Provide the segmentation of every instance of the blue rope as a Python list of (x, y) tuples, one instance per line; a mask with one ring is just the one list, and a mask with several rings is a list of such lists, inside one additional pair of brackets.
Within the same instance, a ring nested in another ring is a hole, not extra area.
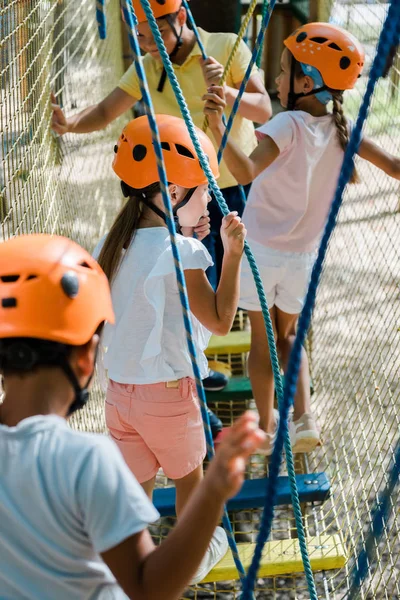
[[(359, 554), (355, 564), (355, 570), (353, 574), (351, 588), (347, 597), (349, 600), (353, 600), (358, 597), (363, 582), (367, 576), (374, 559), (376, 548), (387, 524), (393, 507), (392, 498), (400, 479), (400, 440), (399, 438), (394, 462), (389, 472), (388, 482), (384, 490), (378, 499), (374, 508), (371, 512), (371, 528), (363, 547)], [(396, 505), (396, 499), (393, 504)]]
[[(176, 232), (171, 203), (168, 191), (168, 183), (166, 175), (160, 139), (151, 98), (141, 60), (140, 50), (135, 31), (133, 6), (129, 0), (125, 0), (123, 7), (123, 12), (128, 29), (129, 39), (134, 58), (136, 70), (152, 133), (154, 150), (156, 155), (161, 190), (167, 218), (167, 225), (170, 235), (180, 298), (182, 304), (184, 321), (188, 346), (196, 384), (197, 391), (200, 402), (202, 416), (204, 424), (207, 447), (207, 454), (210, 459), (214, 456), (214, 447), (206, 400), (196, 356), (196, 351), (193, 340), (193, 334), (190, 316), (190, 311), (185, 282), (179, 251), (176, 241)], [(229, 543), (240, 577), (245, 578), (245, 572), (239, 556), (232, 528), (226, 508), (225, 508), (222, 520), (224, 528), (227, 534)], [(143, 7), (153, 15), (149, 3)]]
[[(264, 41), (260, 46), (260, 51), (257, 58), (257, 65), (260, 69), (262, 58), (264, 45)], [(262, 20), (264, 19), (266, 14), (268, 11), (268, 7), (269, 3), (268, 0), (263, 0), (262, 15)]]
[[(303, 310), (300, 316), (296, 338), (290, 357), (288, 370), (285, 379), (285, 391), (280, 413), (284, 416), (285, 422), (295, 394), (301, 358), (302, 347), (309, 327), (315, 302), (316, 294), (330, 238), (335, 227), (338, 214), (342, 201), (344, 190), (350, 178), (354, 168), (354, 157), (360, 144), (362, 128), (367, 116), (372, 95), (377, 81), (383, 71), (387, 55), (399, 28), (400, 0), (392, 0), (385, 23), (382, 30), (376, 54), (370, 74), (366, 91), (356, 124), (352, 131), (345, 154), (336, 192), (331, 208), (314, 267)], [(267, 487), (267, 501), (265, 505), (253, 560), (248, 572), (243, 589), (243, 600), (247, 600), (254, 587), (264, 545), (270, 533), (273, 517), (273, 494), (279, 474), (279, 463), (285, 436), (284, 428), (279, 427), (278, 434), (273, 453)]]
[(227, 125), (220, 145), (218, 157), (222, 156), (224, 150), (226, 146), (230, 132), (244, 92), (252, 73), (253, 68), (256, 63), (261, 51), (265, 34), (269, 24), (270, 18), (276, 4), (276, 0), (272, 0), (268, 10), (263, 15), (259, 33), (258, 33), (254, 47), (252, 52), (252, 56), (243, 79), (229, 117)]
[(207, 60), (208, 57), (203, 43), (200, 36), (197, 26), (193, 17), (193, 15), (189, 7), (187, 0), (182, 0), (182, 4), (185, 9), (186, 9), (188, 20), (192, 28), (194, 33), (201, 52), (203, 60)]
[[(253, 255), (247, 242), (245, 242), (245, 253), (252, 271), (261, 306), (266, 329), (275, 383), (281, 415), (278, 431), (285, 439), (285, 448), (287, 456), (288, 472), (291, 487), (293, 508), (297, 527), (301, 552), (311, 600), (317, 600), (315, 586), (306, 544), (306, 538), (302, 519), (300, 503), (297, 488), (293, 458), (288, 431), (288, 410), (283, 414), (281, 409), (283, 394), (283, 388), (279, 362), (276, 349), (273, 329), (261, 278)], [(224, 215), (228, 214), (229, 210), (227, 205), (209, 166), (208, 160), (204, 153), (198, 140), (195, 128), (189, 111), (178, 82), (170, 59), (167, 52), (150, 6), (149, 0), (140, 0), (144, 10), (159, 52), (178, 103), (203, 170), (207, 177), (212, 190)], [(270, 494), (267, 498), (274, 504), (278, 481), (276, 477), (273, 483), (269, 488)], [(276, 0), (272, 0), (270, 11), (266, 14), (262, 29), (266, 30)], [(282, 450), (282, 444), (278, 456), (274, 451), (276, 467), (279, 475), (280, 461)], [(263, 31), (258, 38), (258, 49), (262, 39)], [(254, 61), (258, 55), (253, 51)]]
[(105, 4), (105, 0), (96, 0), (96, 18), (98, 25), (98, 31), (100, 39), (102, 40), (106, 39), (106, 25)]
[[(201, 52), (203, 60), (207, 60), (208, 56), (203, 43), (192, 13), (189, 7), (187, 0), (182, 0), (182, 4), (185, 8), (187, 12), (188, 20), (192, 28), (194, 33)], [(242, 185), (238, 185), (239, 190), (242, 200), (243, 204), (245, 205), (247, 201), (247, 197)], [(222, 118), (225, 126), (227, 126), (225, 114)], [(218, 162), (220, 163), (222, 157), (218, 156)], [(238, 104), (236, 111), (236, 113), (239, 107)]]

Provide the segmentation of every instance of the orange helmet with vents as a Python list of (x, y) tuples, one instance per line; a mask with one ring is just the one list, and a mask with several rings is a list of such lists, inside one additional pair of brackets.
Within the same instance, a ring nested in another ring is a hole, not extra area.
[[(167, 15), (177, 12), (180, 8), (182, 4), (182, 0), (149, 0), (152, 10), (156, 19), (164, 17)], [(140, 0), (132, 0), (134, 11), (139, 23), (147, 21), (146, 15), (144, 11)]]
[(27, 337), (73, 345), (82, 345), (88, 342), (100, 324), (105, 321), (114, 323), (114, 317), (108, 280), (97, 262), (79, 245), (66, 238), (39, 234), (16, 237), (0, 244), (0, 339), (6, 338)]
[(338, 26), (325, 23), (310, 23), (302, 26), (296, 30), (283, 42), (297, 61), (315, 67), (320, 72), (326, 87), (337, 90), (344, 90), (353, 88), (363, 69), (365, 57), (365, 53), (361, 44), (354, 36)]
[[(143, 116), (129, 122), (122, 132), (117, 144), (114, 149), (116, 154), (113, 163), (113, 169), (120, 179), (131, 187), (137, 189), (142, 189), (159, 181), (156, 158), (153, 146), (151, 131), (147, 116)], [(168, 182), (190, 189), (206, 183), (208, 180), (202, 169), (185, 123), (182, 119), (173, 116), (157, 114), (156, 118), (162, 147)], [(210, 167), (215, 177), (219, 177), (218, 159), (215, 149), (211, 141), (205, 133), (196, 127), (196, 131), (201, 147), (208, 158)]]

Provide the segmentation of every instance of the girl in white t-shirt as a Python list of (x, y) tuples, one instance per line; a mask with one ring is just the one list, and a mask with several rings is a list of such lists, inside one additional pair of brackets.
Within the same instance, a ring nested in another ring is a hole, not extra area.
[[(159, 467), (176, 484), (176, 510), (179, 517), (189, 497), (204, 475), (202, 465), (206, 451), (204, 431), (187, 342), (171, 244), (167, 227), (156, 162), (148, 120), (146, 116), (133, 120), (125, 127), (115, 148), (114, 170), (120, 178), (123, 192), (128, 199), (105, 239), (96, 248), (95, 255), (110, 281), (116, 324), (105, 326), (103, 344), (106, 349), (104, 363), (109, 379), (106, 401), (106, 421), (112, 437), (119, 447), (128, 465), (151, 499), (156, 477)], [(195, 345), (203, 379), (209, 373), (204, 352), (211, 334), (225, 335), (231, 328), (238, 304), (240, 269), (246, 231), (237, 213), (231, 213), (223, 220), (221, 235), (225, 250), (220, 283), (215, 293), (204, 272), (213, 263), (204, 245), (197, 239), (178, 234), (177, 242), (185, 277), (190, 305)], [(205, 212), (209, 201), (208, 182), (201, 167), (184, 121), (172, 116), (156, 115), (162, 145), (171, 201), (178, 229), (191, 233)], [(227, 536), (221, 528), (217, 528), (207, 554), (193, 582), (200, 581), (227, 551)], [(217, 156), (211, 141), (199, 128), (197, 134), (215, 177), (219, 176)]]
[[(242, 219), (248, 231), (248, 241), (256, 259), (264, 285), (282, 364), (286, 368), (295, 335), (298, 317), (302, 309), (319, 241), (323, 231), (336, 187), (345, 149), (349, 138), (349, 127), (342, 109), (343, 91), (354, 87), (364, 65), (364, 51), (357, 39), (338, 26), (322, 23), (313, 23), (302, 26), (286, 39), (281, 61), (281, 72), (276, 81), (281, 105), (288, 110), (277, 115), (256, 132), (260, 145), (248, 158), (230, 139), (223, 156), (232, 173), (240, 184), (253, 183)], [(273, 410), (274, 386), (266, 334), (261, 309), (250, 269), (246, 260), (242, 268), (239, 306), (249, 311), (252, 332), (249, 373), (262, 427), (268, 434), (264, 451), (271, 455), (276, 434), (278, 414)], [(293, 452), (309, 452), (319, 443), (319, 432), (310, 410), (310, 381), (307, 354), (303, 351), (293, 415), (289, 427)], [(392, 156), (364, 137), (357, 153), (393, 177), (400, 179), (400, 159)], [(225, 129), (221, 119), (225, 101), (223, 89), (213, 86), (205, 96), (205, 111), (215, 138), (220, 143)], [(333, 100), (333, 113), (328, 112), (327, 104)], [(358, 179), (354, 170), (352, 183)]]

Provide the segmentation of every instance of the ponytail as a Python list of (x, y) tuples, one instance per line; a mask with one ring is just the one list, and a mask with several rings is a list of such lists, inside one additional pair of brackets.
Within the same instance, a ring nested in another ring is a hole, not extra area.
[[(337, 131), (337, 138), (343, 151), (345, 152), (349, 141), (349, 134), (348, 123), (343, 111), (343, 91), (333, 90), (329, 90), (332, 96), (333, 102), (333, 112), (334, 120)], [(360, 179), (356, 168), (354, 166), (354, 169), (350, 179), (350, 183), (359, 183)]]
[(157, 182), (141, 190), (136, 190), (122, 183), (123, 189), (129, 193), (128, 200), (118, 215), (107, 236), (98, 259), (98, 263), (102, 268), (111, 284), (119, 266), (123, 249), (127, 249), (132, 241), (138, 228), (143, 212), (144, 206), (140, 199), (144, 194), (146, 199), (150, 200), (160, 192), (160, 184)]

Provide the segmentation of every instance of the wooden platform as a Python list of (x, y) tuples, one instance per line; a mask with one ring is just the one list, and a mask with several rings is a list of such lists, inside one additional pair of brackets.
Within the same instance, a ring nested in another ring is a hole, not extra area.
[[(325, 473), (316, 473), (314, 474), (300, 474), (296, 475), (296, 479), (300, 502), (324, 502), (330, 494), (330, 481)], [(264, 502), (267, 482), (266, 478), (259, 479), (246, 480), (240, 492), (228, 502), (228, 510), (236, 511), (264, 507)], [(153, 502), (161, 516), (175, 516), (175, 487), (159, 488), (154, 491)], [(284, 505), (291, 504), (291, 498), (289, 478), (284, 476), (278, 478), (277, 496), (276, 505)]]
[(249, 352), (250, 348), (250, 342), (251, 336), (250, 331), (232, 331), (225, 336), (212, 336), (205, 352), (206, 356), (211, 356), (229, 354), (240, 354)]
[[(265, 546), (258, 577), (262, 578), (304, 572), (298, 540), (291, 540), (280, 540), (268, 542)], [(307, 538), (307, 544), (312, 570), (317, 571), (337, 569), (342, 568), (346, 563), (346, 549), (339, 534), (333, 535), (323, 535)], [(234, 580), (239, 578), (230, 549), (227, 554), (205, 578), (202, 583)], [(239, 544), (238, 548), (240, 557), (245, 570), (250, 566), (256, 544)]]

